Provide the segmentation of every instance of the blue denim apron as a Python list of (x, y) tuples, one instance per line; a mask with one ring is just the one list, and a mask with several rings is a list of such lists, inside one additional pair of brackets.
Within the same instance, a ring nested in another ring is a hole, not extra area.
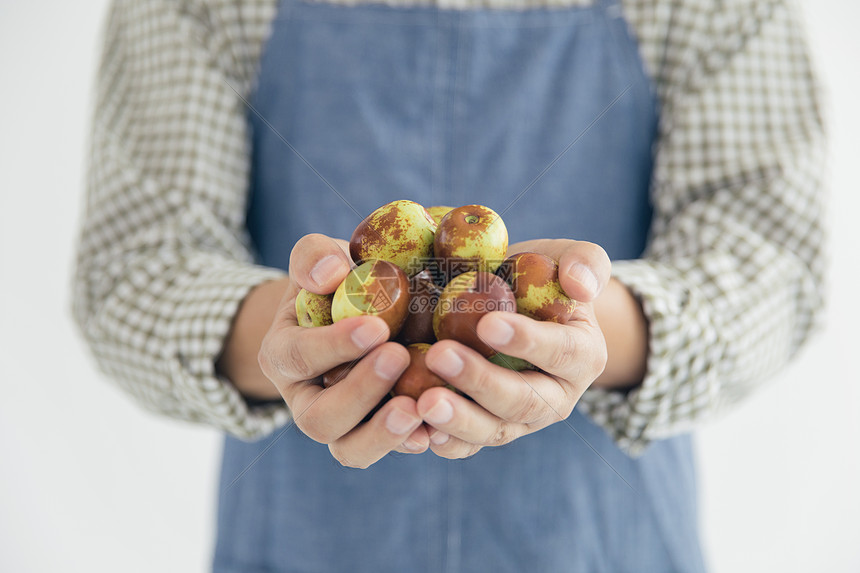
[[(545, 237), (570, 237), (598, 242), (616, 259), (639, 257), (644, 247), (651, 216), (648, 194), (657, 117), (654, 94), (616, 0), (585, 7), (515, 11), (438, 9), (433, 7), (345, 6), (284, 0), (265, 51), (253, 104), (253, 186), (247, 223), (263, 264), (287, 269), (290, 249), (301, 235), (315, 231), (347, 239), (362, 217), (389, 200), (409, 198), (425, 205), (483, 203), (502, 213), (513, 241)], [(251, 444), (228, 437), (225, 442), (214, 571), (223, 572), (622, 572), (703, 571), (698, 539), (695, 480), (690, 438), (686, 436), (653, 443), (637, 460), (625, 456), (602, 430), (576, 409), (568, 420), (499, 448), (486, 448), (467, 460), (449, 461), (433, 455), (390, 454), (367, 470), (341, 468), (326, 448), (291, 427)]]

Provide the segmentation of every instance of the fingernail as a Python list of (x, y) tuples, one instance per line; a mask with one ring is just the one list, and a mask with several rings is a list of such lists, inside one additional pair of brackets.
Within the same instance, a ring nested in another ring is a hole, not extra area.
[(407, 361), (403, 356), (398, 353), (390, 351), (382, 351), (377, 357), (374, 362), (374, 370), (379, 377), (392, 382), (398, 378), (407, 365)]
[(437, 373), (446, 378), (454, 378), (462, 372), (464, 365), (463, 361), (454, 350), (449, 348), (444, 350), (432, 363), (433, 368)]
[(324, 284), (338, 273), (344, 270), (345, 264), (341, 258), (335, 255), (327, 255), (315, 264), (310, 273), (311, 280), (319, 287)]
[(573, 279), (583, 285), (584, 288), (590, 293), (592, 297), (596, 296), (599, 286), (598, 280), (589, 267), (580, 263), (573, 263), (568, 269), (567, 274)]
[(402, 445), (404, 449), (415, 452), (421, 451), (424, 447), (423, 445), (411, 439), (407, 439)]
[(386, 427), (391, 433), (401, 435), (410, 432), (416, 428), (422, 420), (401, 410), (396, 408), (391, 411), (386, 419)]
[(424, 419), (432, 424), (444, 424), (449, 422), (453, 417), (453, 407), (449, 401), (441, 399), (425, 414)]
[(384, 339), (385, 334), (380, 331), (379, 327), (374, 325), (374, 323), (368, 323), (360, 326), (351, 333), (351, 338), (355, 345), (364, 350), (365, 350), (379, 341)]
[(446, 443), (449, 439), (450, 436), (446, 433), (441, 431), (437, 431), (430, 436), (430, 441), (435, 445), (440, 445)]
[(495, 315), (485, 319), (490, 323), (486, 328), (485, 340), (488, 344), (496, 346), (503, 346), (509, 343), (512, 339), (515, 333), (514, 329), (506, 320), (499, 316)]

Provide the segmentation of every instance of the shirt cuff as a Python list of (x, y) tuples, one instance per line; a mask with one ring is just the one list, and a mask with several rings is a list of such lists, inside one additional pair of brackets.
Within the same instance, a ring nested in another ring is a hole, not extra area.
[(171, 413), (181, 418), (214, 426), (242, 439), (253, 439), (265, 436), (290, 420), (290, 414), (284, 402), (249, 404), (230, 381), (216, 373), (215, 366), (240, 305), (252, 288), (264, 282), (281, 278), (286, 275), (281, 271), (208, 255), (199, 255), (187, 263), (186, 280), (169, 290), (173, 311), (172, 320), (163, 322), (167, 331), (162, 339), (171, 340), (169, 355), (165, 356), (172, 382), (172, 405), (180, 411)]
[(711, 321), (699, 296), (688, 288), (679, 271), (653, 261), (637, 260), (613, 262), (613, 276), (628, 288), (641, 303), (649, 325), (649, 348), (646, 373), (640, 385), (626, 392), (591, 388), (580, 399), (581, 409), (608, 432), (621, 449), (632, 455), (640, 455), (651, 441), (689, 431), (699, 419), (711, 412), (717, 403), (719, 385), (714, 372), (708, 372), (708, 357), (718, 345)]

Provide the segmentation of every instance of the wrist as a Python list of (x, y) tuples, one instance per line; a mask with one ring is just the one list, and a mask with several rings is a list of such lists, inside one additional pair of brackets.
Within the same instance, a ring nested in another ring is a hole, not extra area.
[(263, 283), (253, 288), (247, 295), (240, 305), (224, 344), (221, 354), (216, 363), (216, 371), (229, 380), (244, 397), (256, 400), (269, 400), (281, 398), (279, 392), (269, 379), (263, 374), (258, 362), (258, 354), (263, 340), (273, 321), (280, 302), (289, 287), (289, 278), (284, 278)]
[(606, 367), (603, 372), (593, 383), (594, 387), (612, 390), (624, 390), (632, 388), (640, 384), (645, 376), (648, 352), (648, 322), (640, 303), (630, 290), (618, 280), (613, 278), (594, 303), (597, 319), (606, 340), (608, 357)]

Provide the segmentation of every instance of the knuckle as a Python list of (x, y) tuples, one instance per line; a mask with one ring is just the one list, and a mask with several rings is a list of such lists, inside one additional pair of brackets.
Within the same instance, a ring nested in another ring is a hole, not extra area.
[(512, 441), (517, 437), (511, 425), (503, 422), (503, 423), (497, 425), (495, 430), (487, 441), (485, 445), (492, 446), (498, 446), (506, 444)]
[(277, 379), (279, 373), (274, 360), (274, 355), (270, 338), (266, 336), (263, 341), (257, 355), (257, 361), (260, 368), (264, 375), (271, 380)]
[(486, 368), (477, 368), (472, 380), (470, 391), (476, 395), (492, 395), (495, 391), (496, 386), (494, 377), (492, 375), (492, 371)]
[(481, 445), (474, 445), (474, 444), (469, 446), (465, 453), (461, 457), (460, 459), (468, 458), (474, 455), (483, 448)]
[(538, 356), (540, 352), (540, 347), (532, 334), (519, 337), (515, 336), (511, 344), (512, 354), (522, 357)]
[(347, 458), (341, 458), (339, 461), (342, 466), (350, 468), (355, 469), (363, 470), (368, 468), (370, 464), (365, 462), (364, 463), (355, 461), (351, 459)]
[(289, 339), (282, 345), (277, 344), (268, 334), (264, 339), (258, 352), (257, 361), (263, 373), (270, 379), (282, 378), (292, 381), (307, 380), (314, 378), (316, 374), (306, 359), (301, 349), (295, 340)]
[(576, 344), (572, 335), (566, 332), (563, 336), (559, 337), (558, 343), (554, 351), (550, 353), (547, 359), (547, 366), (550, 371), (557, 372), (564, 370), (570, 363), (576, 351)]
[(260, 368), (263, 373), (267, 378), (272, 379), (272, 374), (271, 363), (269, 358), (269, 354), (264, 341), (259, 350), (257, 356), (257, 362)]
[(579, 390), (580, 394), (585, 391), (585, 388), (595, 380), (605, 369), (608, 359), (608, 352), (605, 341), (601, 338), (598, 342), (588, 347), (587, 352), (583, 348), (581, 359), (579, 366), (567, 379)]
[(285, 352), (281, 354), (275, 354), (273, 358), (276, 368), (285, 376), (294, 380), (307, 380), (314, 377), (315, 373), (306, 359), (302, 350), (293, 340), (285, 346)]
[(484, 445), (466, 442), (452, 437), (449, 441), (441, 445), (432, 445), (431, 450), (438, 456), (446, 459), (453, 460), (462, 459), (470, 457), (477, 453)]
[(544, 412), (543, 403), (538, 397), (535, 391), (529, 387), (526, 390), (522, 398), (518, 403), (511, 420), (521, 423), (526, 424), (534, 423), (542, 417)]
[(562, 384), (562, 394), (557, 402), (549, 412), (535, 425), (540, 427), (549, 424), (564, 420), (570, 417), (583, 391), (573, 384)]
[(325, 424), (312, 407), (302, 415), (300, 420), (296, 420), (299, 427), (308, 437), (317, 442), (324, 444), (333, 444), (339, 437), (328, 424)]

